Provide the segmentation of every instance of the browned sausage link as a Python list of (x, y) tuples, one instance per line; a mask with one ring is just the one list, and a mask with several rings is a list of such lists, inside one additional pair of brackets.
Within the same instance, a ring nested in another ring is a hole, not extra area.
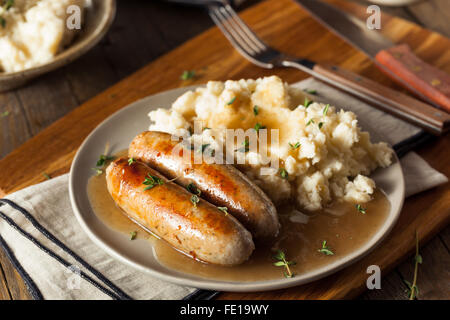
[[(189, 255), (210, 263), (225, 265), (237, 265), (248, 259), (254, 249), (254, 245), (251, 234), (235, 219), (231, 215), (226, 215), (214, 206), (206, 201), (202, 200), (195, 204), (191, 201), (192, 195), (185, 189), (169, 181), (159, 173), (138, 161), (129, 164), (126, 158), (121, 158), (111, 163), (106, 170), (106, 176), (108, 189), (113, 199), (125, 212), (128, 216), (144, 226), (168, 242), (177, 249)], [(145, 190), (148, 185), (142, 184), (149, 175), (163, 180), (164, 184), (157, 184), (152, 188)]]
[(129, 156), (145, 162), (171, 179), (176, 178), (176, 182), (185, 187), (192, 183), (202, 192), (201, 196), (219, 207), (227, 207), (230, 213), (238, 219), (252, 234), (255, 239), (269, 240), (277, 236), (280, 227), (276, 210), (272, 202), (262, 190), (252, 182), (241, 172), (232, 165), (222, 164), (208, 164), (204, 162), (196, 165), (193, 160), (194, 156), (192, 152), (190, 163), (183, 158), (183, 153), (178, 152), (180, 146), (178, 141), (173, 141), (171, 135), (162, 132), (146, 131), (135, 137), (129, 148)]

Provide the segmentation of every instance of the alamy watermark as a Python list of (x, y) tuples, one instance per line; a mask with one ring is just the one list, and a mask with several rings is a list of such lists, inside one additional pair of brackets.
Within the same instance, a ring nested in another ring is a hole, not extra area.
[(180, 134), (173, 134), (170, 139), (179, 143), (172, 150), (172, 158), (182, 158), (183, 163), (188, 164), (233, 164), (242, 165), (247, 163), (264, 166), (261, 170), (261, 175), (270, 175), (279, 170), (279, 158), (271, 150), (278, 150), (280, 146), (279, 141), (279, 129), (268, 129), (264, 127), (256, 128), (250, 128), (244, 131), (243, 129), (230, 129), (212, 130), (206, 140), (202, 133), (206, 130), (212, 129), (202, 127), (202, 121), (194, 121), (194, 128), (190, 134), (185, 130)]
[(366, 23), (366, 25), (369, 30), (372, 30), (377, 29), (377, 30), (381, 29), (381, 10), (379, 6), (375, 5), (370, 5), (369, 7), (368, 5), (366, 12), (371, 15), (367, 18)]
[(67, 15), (66, 24), (67, 29), (72, 30), (79, 30), (81, 29), (82, 21), (82, 8), (81, 8), (77, 5), (71, 5), (67, 7), (66, 11)]

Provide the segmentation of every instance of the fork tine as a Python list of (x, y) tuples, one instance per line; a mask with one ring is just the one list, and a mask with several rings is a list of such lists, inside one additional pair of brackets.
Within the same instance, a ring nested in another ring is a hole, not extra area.
[(247, 25), (239, 16), (236, 12), (231, 6), (227, 4), (224, 8), (231, 17), (252, 42), (262, 50), (266, 50), (268, 47)]
[[(262, 49), (252, 41), (246, 33), (241, 27), (235, 20), (231, 14), (224, 8), (226, 7), (221, 7), (218, 9), (220, 13), (226, 20), (229, 26), (234, 30), (236, 34), (238, 34), (240, 38), (243, 41), (256, 52), (258, 53), (263, 50)], [(233, 11), (230, 6), (230, 8), (233, 12), (234, 10)]]
[(254, 56), (257, 52), (251, 47), (244, 41), (242, 39), (236, 32), (233, 28), (231, 28), (225, 17), (221, 13), (218, 7), (214, 6), (209, 8), (209, 13), (211, 17), (216, 24), (221, 30), (222, 32), (233, 45), (244, 54), (248, 56)]

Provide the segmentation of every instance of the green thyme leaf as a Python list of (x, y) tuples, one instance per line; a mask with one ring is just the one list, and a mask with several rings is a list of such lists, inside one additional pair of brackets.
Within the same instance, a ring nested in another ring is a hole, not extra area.
[(289, 176), (287, 170), (284, 168), (280, 168), (279, 170), (280, 176), (284, 179), (288, 179)]
[(44, 177), (48, 180), (51, 180), (50, 174), (49, 176), (46, 172), (44, 172), (42, 173)]
[(423, 260), (422, 256), (419, 254), (420, 255), (416, 255), (415, 258), (415, 262), (420, 263), (418, 264), (422, 264)]
[(358, 204), (354, 206), (356, 207), (356, 208), (360, 213), (365, 214), (366, 214), (366, 209), (364, 208), (359, 204)]
[(232, 105), (236, 99), (236, 97), (233, 97), (229, 102), (228, 100), (227, 105)]
[(317, 251), (326, 255), (334, 255), (334, 253), (332, 252), (327, 244), (327, 242), (325, 239), (322, 243), (322, 248)]
[(200, 201), (200, 198), (196, 195), (194, 194), (193, 196), (192, 194), (191, 201), (193, 203), (194, 207), (197, 207), (197, 205)]
[(324, 109), (323, 111), (323, 115), (326, 116), (330, 105), (328, 104), (327, 104)]
[(266, 129), (266, 126), (261, 125), (260, 123), (256, 123), (254, 129), (256, 132), (259, 132), (260, 129)]
[(130, 232), (130, 240), (135, 240), (137, 236), (137, 231), (132, 231), (134, 232)]
[(195, 77), (195, 71), (193, 70), (185, 70), (180, 77), (183, 80), (187, 80), (191, 79)]
[(131, 165), (135, 162), (134, 158), (129, 158), (128, 160), (128, 164)]
[(288, 143), (291, 148), (295, 150), (295, 149), (299, 148), (301, 144), (299, 143), (301, 142), (298, 142), (294, 144), (293, 144), (289, 142), (290, 143)]
[(308, 126), (313, 123), (315, 122), (313, 121), (315, 120), (311, 119), (306, 123), (306, 126)]
[(202, 153), (211, 145), (209, 144), (203, 144), (201, 148)]
[(4, 6), (3, 6), (6, 11), (8, 11), (14, 4), (14, 0), (7, 0)]
[(228, 215), (228, 208), (226, 207), (217, 207), (219, 210), (225, 213), (225, 215)]
[(96, 176), (100, 176), (103, 172), (103, 170), (98, 168), (92, 168), (92, 171), (93, 169), (96, 173)]
[(323, 122), (319, 122), (318, 124), (318, 128), (321, 129), (324, 123)]
[(317, 95), (317, 91), (313, 89), (305, 89), (304, 91), (307, 93), (315, 95), (316, 93)]
[(196, 187), (194, 183), (189, 183), (186, 187), (187, 190), (193, 194), (200, 196), (201, 194), (201, 190), (200, 190)]
[(6, 26), (6, 20), (2, 17), (0, 15), (0, 24), (4, 29)]
[(284, 276), (287, 278), (292, 278), (294, 275), (288, 266), (293, 265), (297, 264), (293, 261), (288, 261), (286, 260), (286, 256), (284, 252), (280, 250), (277, 250), (276, 253), (273, 258), (276, 260), (278, 260), (272, 265), (279, 267), (284, 267), (285, 269), (283, 272)]
[(10, 112), (9, 111), (5, 111), (0, 114), (0, 118), (4, 118), (10, 115)]
[(253, 111), (255, 116), (259, 114), (259, 108), (256, 104), (253, 108)]
[(99, 159), (96, 164), (97, 167), (102, 167), (107, 163), (105, 162), (110, 161), (114, 159), (114, 157), (112, 156), (100, 155)]
[(145, 178), (143, 184), (147, 186), (147, 187), (144, 188), (144, 192), (145, 191), (149, 190), (159, 185), (163, 185), (164, 183), (164, 182), (161, 178), (148, 174)]
[(304, 105), (305, 108), (307, 108), (314, 102), (312, 101), (307, 98), (305, 98)]
[(244, 146), (236, 150), (237, 151), (245, 153), (249, 151), (249, 140), (247, 139), (241, 144)]

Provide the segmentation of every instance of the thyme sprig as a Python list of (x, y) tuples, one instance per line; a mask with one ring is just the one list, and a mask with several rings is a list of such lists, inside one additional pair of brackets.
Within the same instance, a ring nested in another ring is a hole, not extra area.
[(297, 263), (294, 261), (288, 261), (284, 252), (280, 250), (277, 250), (275, 256), (274, 254), (274, 259), (277, 260), (274, 264), (274, 266), (280, 267), (284, 267), (286, 269), (282, 272), (286, 278), (290, 278), (294, 277), (294, 273), (291, 270), (289, 266), (294, 265)]
[(147, 186), (147, 187), (144, 188), (144, 191), (146, 191), (155, 187), (159, 185), (163, 185), (164, 183), (164, 182), (161, 178), (148, 174), (145, 178), (143, 184)]
[(407, 280), (403, 280), (408, 287), (407, 291), (408, 297), (409, 295), (409, 300), (413, 300), (417, 298), (417, 296), (419, 293), (419, 289), (417, 285), (418, 268), (419, 264), (422, 264), (423, 260), (423, 259), (419, 252), (419, 241), (417, 229), (415, 233), (416, 247), (416, 251), (414, 259), (414, 264), (415, 264), (413, 280), (412, 284), (408, 281)]
[(334, 253), (332, 252), (327, 244), (327, 242), (325, 239), (322, 243), (322, 248), (317, 251), (326, 255), (334, 255)]

